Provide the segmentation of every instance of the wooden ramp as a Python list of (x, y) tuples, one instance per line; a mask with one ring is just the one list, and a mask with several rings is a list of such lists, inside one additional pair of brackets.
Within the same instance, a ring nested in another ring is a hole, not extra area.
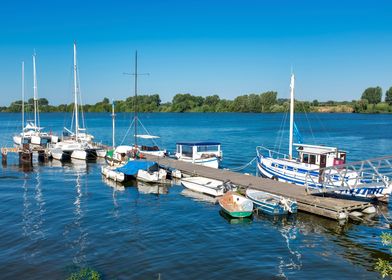
[(351, 211), (360, 211), (373, 205), (369, 202), (329, 197), (311, 195), (306, 192), (305, 187), (277, 181), (251, 175), (247, 175), (227, 170), (210, 168), (165, 157), (160, 157), (149, 155), (145, 155), (148, 160), (157, 161), (162, 167), (177, 169), (186, 174), (205, 177), (222, 181), (230, 180), (234, 184), (244, 187), (249, 187), (290, 198), (295, 199), (298, 204), (299, 210), (334, 219), (346, 219)]

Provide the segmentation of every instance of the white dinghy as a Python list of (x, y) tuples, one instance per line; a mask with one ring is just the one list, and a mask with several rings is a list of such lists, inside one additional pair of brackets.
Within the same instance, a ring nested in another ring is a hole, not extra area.
[(226, 192), (230, 191), (234, 191), (238, 188), (229, 182), (224, 182), (217, 180), (207, 178), (203, 177), (191, 177), (189, 178), (182, 178), (181, 183), (184, 187), (193, 191), (209, 195), (214, 197), (223, 196)]

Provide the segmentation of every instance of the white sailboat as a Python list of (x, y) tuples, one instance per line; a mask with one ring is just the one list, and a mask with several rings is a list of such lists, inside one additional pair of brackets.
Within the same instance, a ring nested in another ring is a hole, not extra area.
[[(114, 149), (114, 135), (113, 138), (113, 149), (115, 150), (109, 152), (106, 158), (110, 164), (123, 164), (131, 158), (140, 157), (144, 154), (148, 154), (157, 156), (162, 157), (166, 155), (166, 150), (160, 148), (156, 141), (156, 140), (160, 138), (159, 136), (151, 135), (147, 129), (143, 125), (138, 116), (138, 106), (137, 79), (139, 75), (143, 75), (138, 73), (138, 61), (137, 50), (135, 53), (135, 73), (132, 74), (135, 78), (134, 86), (135, 84), (134, 93), (135, 100), (134, 103), (134, 116), (130, 126), (130, 128), (134, 127), (134, 141), (133, 145), (121, 145)], [(145, 133), (143, 134), (139, 134), (138, 127), (139, 125), (144, 129)], [(112, 115), (113, 117), (113, 136), (114, 134), (114, 107), (113, 109)], [(143, 141), (150, 141), (154, 145), (149, 145), (145, 142), (141, 143)]]
[[(294, 123), (294, 89), (295, 77), (292, 73), (290, 87), (290, 119), (289, 142), (289, 154), (287, 155), (260, 146), (256, 148), (257, 156), (257, 166), (258, 174), (264, 177), (284, 182), (305, 186), (308, 188), (318, 189), (325, 188), (326, 180), (328, 180), (328, 186), (332, 192), (338, 187), (345, 186), (347, 190), (340, 190), (334, 192), (344, 195), (367, 197), (371, 198), (376, 197), (382, 197), (391, 193), (391, 187), (386, 187), (381, 179), (373, 185), (364, 186), (366, 182), (362, 178), (363, 175), (356, 171), (347, 169), (342, 176), (338, 169), (334, 169), (335, 166), (342, 166), (342, 169), (346, 163), (346, 152), (340, 150), (336, 147), (330, 147), (319, 145), (313, 145), (293, 143)], [(298, 155), (295, 159), (293, 155), (293, 147), (296, 147)], [(358, 186), (358, 183), (363, 183), (363, 187)], [(328, 169), (328, 178), (326, 178), (326, 175)], [(355, 191), (351, 189), (355, 187)]]
[(78, 102), (80, 95), (78, 80), (77, 55), (76, 48), (76, 43), (74, 43), (74, 65), (73, 69), (74, 83), (74, 115), (75, 129), (73, 133), (70, 129), (66, 129), (70, 134), (68, 138), (65, 138), (60, 142), (52, 146), (50, 150), (53, 158), (58, 160), (62, 160), (71, 158), (83, 160), (92, 159), (97, 159), (97, 151), (102, 149), (95, 146), (92, 142), (93, 136), (86, 133), (86, 129), (79, 126), (79, 107)]
[(29, 144), (37, 146), (45, 146), (50, 143), (55, 143), (58, 141), (58, 137), (44, 132), (42, 127), (40, 127), (39, 109), (38, 102), (38, 93), (36, 73), (36, 54), (35, 51), (32, 57), (33, 61), (33, 79), (34, 87), (33, 85), (34, 95), (33, 99), (34, 113), (34, 120), (29, 120), (25, 125), (25, 120), (24, 97), (25, 93), (24, 74), (24, 62), (22, 62), (22, 133), (13, 136), (13, 141), (15, 145), (19, 146), (23, 144)]

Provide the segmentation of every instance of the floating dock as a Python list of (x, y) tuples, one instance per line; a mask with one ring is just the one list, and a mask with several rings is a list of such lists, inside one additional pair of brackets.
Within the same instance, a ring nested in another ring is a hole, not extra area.
[(223, 169), (216, 169), (181, 161), (166, 157), (160, 157), (149, 155), (144, 156), (149, 160), (156, 161), (161, 167), (176, 169), (188, 175), (205, 177), (222, 181), (230, 180), (234, 184), (243, 187), (248, 187), (297, 200), (299, 211), (302, 211), (337, 220), (347, 219), (351, 212), (361, 211), (365, 209), (373, 206), (373, 204), (367, 201), (362, 201), (314, 195), (308, 194), (305, 187), (254, 176), (230, 171)]

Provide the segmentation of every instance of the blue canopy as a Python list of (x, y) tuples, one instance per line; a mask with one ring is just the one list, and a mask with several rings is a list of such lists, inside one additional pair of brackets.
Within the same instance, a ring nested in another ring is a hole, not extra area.
[(218, 145), (222, 144), (218, 142), (202, 141), (191, 141), (189, 142), (179, 142), (175, 143), (178, 145), (195, 146), (201, 146), (214, 145)]
[(152, 161), (138, 160), (134, 160), (130, 161), (125, 165), (116, 169), (116, 171), (123, 173), (126, 175), (132, 176), (136, 176), (139, 170), (146, 170), (146, 171), (152, 167), (152, 166), (157, 165), (157, 163)]

